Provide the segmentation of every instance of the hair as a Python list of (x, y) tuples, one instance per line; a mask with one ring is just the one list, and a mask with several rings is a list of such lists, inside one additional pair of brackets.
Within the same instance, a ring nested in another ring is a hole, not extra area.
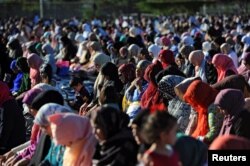
[(92, 113), (91, 117), (95, 125), (102, 129), (106, 138), (107, 139), (108, 139), (115, 135), (124, 129), (128, 128), (129, 120), (129, 118), (127, 114), (116, 109), (112, 107), (108, 106), (103, 106), (97, 111)]
[(139, 130), (140, 130), (144, 127), (143, 126), (147, 120), (147, 118), (148, 118), (150, 114), (150, 110), (149, 109), (145, 109), (145, 110), (140, 111), (135, 117), (132, 122), (132, 125), (136, 125)]
[(151, 144), (155, 142), (160, 138), (160, 134), (165, 131), (169, 132), (176, 124), (177, 123), (177, 119), (171, 115), (166, 111), (157, 111), (155, 112), (149, 116), (143, 127), (142, 132), (144, 138), (147, 143)]
[(71, 88), (78, 85), (79, 83), (82, 84), (82, 81), (80, 77), (73, 77), (70, 81), (69, 85)]
[(101, 104), (116, 103), (117, 103), (118, 100), (117, 99), (118, 97), (116, 93), (115, 87), (112, 85), (107, 85), (103, 87), (100, 93), (100, 95), (99, 99)]
[(51, 82), (53, 75), (53, 73), (51, 65), (47, 63), (45, 63), (41, 65), (40, 70), (39, 68), (41, 78), (47, 78), (49, 83), (50, 82)]

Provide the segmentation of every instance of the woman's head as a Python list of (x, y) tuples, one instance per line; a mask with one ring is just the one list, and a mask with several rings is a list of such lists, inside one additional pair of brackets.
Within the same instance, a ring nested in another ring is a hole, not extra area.
[(100, 93), (99, 101), (101, 105), (102, 105), (110, 103), (117, 103), (118, 100), (117, 99), (118, 96), (117, 96), (115, 88), (113, 85), (107, 85), (103, 87)]
[(195, 66), (201, 66), (201, 64), (204, 59), (204, 53), (200, 50), (195, 50), (197, 51), (192, 51), (189, 56), (189, 61)]
[(54, 54), (54, 51), (50, 44), (46, 43), (47, 44), (42, 45), (42, 51), (44, 55), (50, 54)]
[(41, 65), (40, 70), (39, 68), (41, 79), (42, 79), (42, 83), (47, 83), (48, 85), (51, 81), (53, 76), (53, 73), (51, 65), (48, 63), (43, 63), (45, 64)]
[(158, 73), (163, 70), (162, 64), (158, 61), (154, 62), (156, 63), (151, 64), (147, 67), (145, 71), (144, 78), (145, 80), (154, 84), (154, 86), (157, 86), (156, 78), (155, 78)]
[(226, 115), (230, 115), (233, 116), (243, 110), (245, 103), (244, 97), (242, 92), (240, 90), (232, 89), (225, 89), (221, 91), (220, 91), (215, 100), (214, 104), (218, 106), (221, 111)]
[[(42, 91), (42, 90), (37, 88), (33, 88), (29, 90), (25, 95), (22, 101), (22, 102), (28, 106), (29, 108), (31, 107), (31, 104), (35, 97), (41, 93)], [(32, 112), (31, 108), (30, 111), (30, 113), (34, 116), (36, 115)]]
[(244, 53), (242, 64), (243, 63), (249, 71), (250, 67), (250, 52), (248, 52)]
[(140, 61), (139, 62), (136, 67), (136, 78), (143, 78), (143, 77), (145, 73), (146, 68), (152, 63), (146, 60), (142, 60)]
[(101, 68), (101, 73), (104, 77), (105, 78), (108, 80), (113, 81), (118, 80), (119, 76), (118, 75), (118, 69), (116, 65), (110, 62), (108, 62), (104, 64)]
[(166, 111), (156, 111), (150, 115), (147, 120), (143, 128), (143, 135), (146, 142), (150, 144), (155, 143), (159, 141), (164, 144), (168, 144), (172, 145), (174, 144), (176, 140), (177, 124), (177, 119), (171, 115)]
[(128, 115), (112, 107), (106, 106), (102, 106), (100, 109), (100, 110), (95, 111), (91, 116), (91, 123), (94, 130), (94, 133), (97, 139), (101, 142), (109, 139), (119, 133), (123, 129), (128, 127), (129, 120)]
[(231, 58), (226, 55), (222, 54), (216, 54), (213, 58), (212, 60), (212, 64), (218, 69), (222, 70), (226, 70), (227, 66), (231, 65), (232, 63), (233, 65), (233, 62)]
[(128, 64), (124, 64), (120, 66), (118, 70), (119, 74), (119, 78), (124, 84), (129, 83), (131, 83), (135, 78), (135, 72), (136, 68), (134, 64), (130, 63)]
[(67, 107), (54, 103), (49, 103), (44, 105), (39, 109), (39, 110), (36, 116), (35, 115), (34, 123), (42, 128), (42, 130), (46, 133), (51, 136), (51, 132), (48, 119), (49, 117), (50, 116), (57, 113), (62, 113), (71, 112)]
[(99, 53), (96, 55), (95, 56), (93, 60), (95, 66), (98, 72), (99, 71), (100, 71), (101, 68), (105, 63), (110, 62), (110, 57), (104, 54), (100, 53)]
[(168, 66), (174, 64), (175, 64), (175, 60), (174, 53), (170, 50), (161, 50), (159, 54), (159, 58), (158, 58), (162, 64), (162, 65), (164, 69)]
[(29, 68), (28, 64), (27, 59), (23, 57), (18, 57), (20, 58), (17, 58), (16, 64), (18, 68), (21, 72), (28, 73), (30, 69)]
[(46, 90), (48, 91), (44, 91), (37, 95), (33, 100), (31, 104), (31, 108), (36, 114), (37, 112), (44, 104), (51, 103), (55, 103), (61, 105), (65, 104), (64, 103), (64, 100), (62, 95), (57, 91), (53, 90)]
[(30, 68), (33, 68), (39, 70), (39, 67), (42, 65), (43, 61), (37, 54), (33, 53), (29, 55), (27, 59), (28, 64)]

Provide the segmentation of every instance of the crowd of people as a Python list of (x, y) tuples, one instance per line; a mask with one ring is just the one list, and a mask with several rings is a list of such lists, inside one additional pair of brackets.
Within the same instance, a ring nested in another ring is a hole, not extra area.
[[(138, 165), (157, 166), (169, 165), (174, 166), (206, 166), (208, 162), (207, 155), (208, 149), (215, 150), (241, 150), (250, 148), (250, 69), (250, 20), (248, 16), (233, 15), (229, 16), (164, 16), (153, 18), (129, 18), (81, 20), (75, 18), (62, 20), (17, 18), (0, 19), (0, 26), (0, 164), (8, 166), (21, 166), (25, 165), (36, 166), (88, 166), (92, 165), (101, 166), (107, 165), (118, 166), (134, 166)], [(64, 99), (61, 87), (57, 87), (57, 81), (70, 76), (70, 81), (67, 88), (75, 92), (74, 100), (70, 101)], [(85, 81), (93, 82), (92, 86), (86, 86)]]

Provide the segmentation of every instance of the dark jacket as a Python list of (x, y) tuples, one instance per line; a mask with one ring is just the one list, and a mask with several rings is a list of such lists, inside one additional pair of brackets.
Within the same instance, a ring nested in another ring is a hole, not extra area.
[(0, 108), (0, 155), (1, 155), (13, 148), (25, 142), (25, 121), (22, 112), (14, 98), (3, 103), (2, 108)]

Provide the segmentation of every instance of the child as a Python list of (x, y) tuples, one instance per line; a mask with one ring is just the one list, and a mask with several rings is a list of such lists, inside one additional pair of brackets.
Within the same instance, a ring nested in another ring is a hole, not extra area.
[(70, 104), (74, 109), (79, 110), (81, 105), (85, 103), (90, 103), (92, 99), (92, 95), (89, 92), (85, 87), (82, 82), (82, 80), (78, 77), (73, 77), (70, 82), (70, 87), (74, 89), (77, 94), (78, 92), (79, 96), (76, 96), (76, 101), (71, 102)]
[(164, 165), (178, 166), (179, 164), (179, 157), (177, 153), (170, 148), (167, 148), (166, 144), (167, 145), (174, 145), (176, 141), (177, 122), (176, 118), (175, 118), (165, 111), (156, 111), (149, 116), (143, 128), (142, 135), (143, 133), (144, 138), (151, 146), (144, 154), (143, 158), (143, 162), (145, 166), (149, 166), (153, 165), (158, 166), (166, 166)]

